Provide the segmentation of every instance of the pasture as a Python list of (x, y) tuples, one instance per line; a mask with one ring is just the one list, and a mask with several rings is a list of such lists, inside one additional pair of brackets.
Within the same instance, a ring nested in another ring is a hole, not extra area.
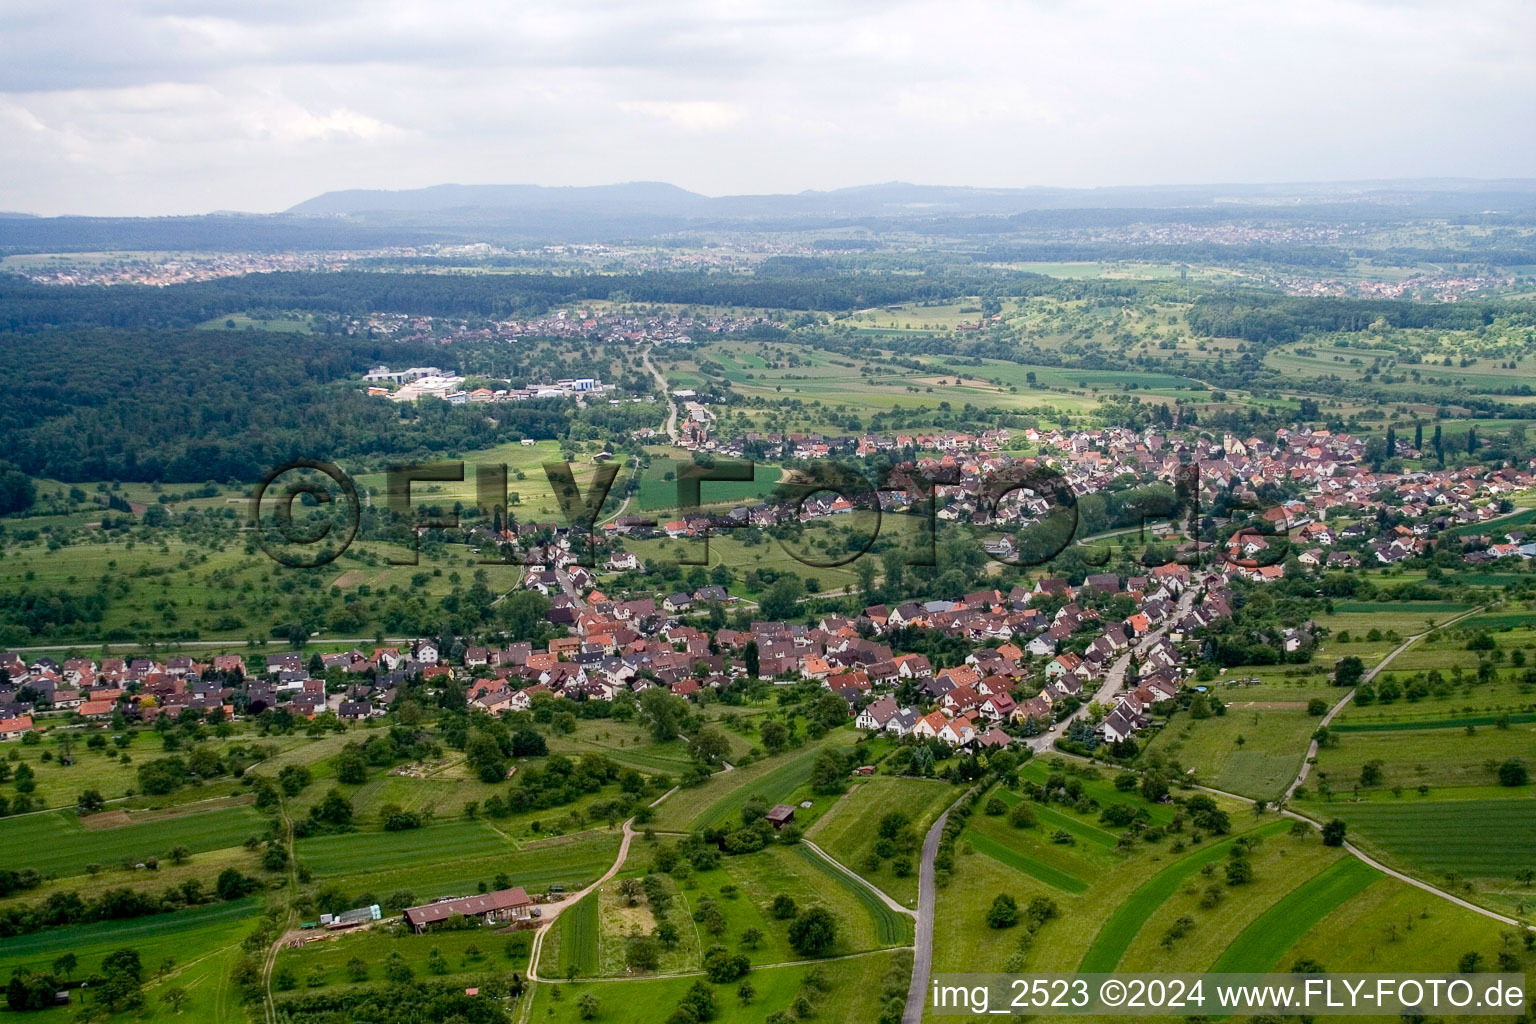
[(1309, 738), (1317, 726), (1317, 720), (1309, 715), (1305, 703), (1254, 702), (1243, 699), (1241, 692), (1220, 694), (1229, 704), (1225, 714), (1196, 720), (1187, 713), (1178, 713), (1144, 748), (1144, 756), (1160, 755), (1183, 770), (1194, 769), (1204, 785), (1258, 799), (1274, 799), (1282, 794), (1301, 768)]
[[(939, 781), (877, 777), (854, 784), (810, 829), (807, 836), (841, 863), (868, 878), (893, 898), (910, 906), (915, 905), (917, 893), (917, 874), (915, 868), (902, 875), (895, 874), (892, 858), (880, 858), (880, 866), (872, 870), (866, 859), (873, 853), (878, 839), (878, 825), (888, 814), (899, 813), (906, 816), (911, 830), (919, 844), (931, 823), (959, 793), (954, 787)], [(915, 866), (917, 859), (914, 850), (907, 859)]]

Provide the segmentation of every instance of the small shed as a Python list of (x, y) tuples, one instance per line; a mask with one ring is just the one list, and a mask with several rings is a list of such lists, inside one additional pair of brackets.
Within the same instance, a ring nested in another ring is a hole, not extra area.
[(793, 821), (795, 809), (791, 805), (780, 804), (775, 806), (766, 814), (766, 818), (776, 830)]

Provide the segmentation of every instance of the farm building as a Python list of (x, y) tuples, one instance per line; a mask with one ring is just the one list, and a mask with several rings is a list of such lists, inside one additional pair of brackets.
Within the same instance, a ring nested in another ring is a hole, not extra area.
[(794, 817), (794, 808), (789, 805), (781, 804), (774, 807), (766, 813), (766, 818), (776, 830), (793, 821)]
[(527, 920), (534, 901), (519, 887), (480, 895), (448, 899), (406, 909), (403, 915), (405, 923), (417, 933), (422, 933), (430, 926), (444, 921), (456, 914), (469, 918), (478, 918), (487, 923)]
[(348, 910), (336, 915), (322, 914), (319, 920), (320, 925), (328, 930), (340, 930), (365, 925), (382, 919), (381, 908), (376, 904)]

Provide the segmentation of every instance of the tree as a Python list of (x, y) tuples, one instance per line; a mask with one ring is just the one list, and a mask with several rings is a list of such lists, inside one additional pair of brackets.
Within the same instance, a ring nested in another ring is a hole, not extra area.
[(36, 499), (36, 491), (32, 480), (11, 462), (0, 461), (0, 515), (4, 515), (24, 511), (32, 506)]
[(637, 905), (640, 897), (643, 893), (643, 887), (638, 878), (629, 877), (620, 880), (617, 887), (618, 894), (625, 902), (625, 906), (632, 907)]
[(1338, 847), (1344, 844), (1347, 829), (1347, 825), (1343, 820), (1335, 818), (1326, 823), (1322, 829), (1322, 836), (1324, 845)]
[(1249, 859), (1245, 856), (1238, 856), (1230, 859), (1226, 862), (1225, 869), (1226, 880), (1228, 885), (1241, 885), (1252, 881), (1254, 876), (1252, 865)]
[(1341, 658), (1336, 664), (1334, 681), (1336, 686), (1353, 687), (1361, 682), (1364, 672), (1364, 667), (1361, 658), (1352, 655)]
[(1497, 774), (1500, 784), (1507, 787), (1517, 787), (1527, 784), (1529, 777), (1527, 766), (1519, 758), (1511, 758), (1499, 765)]
[(799, 576), (788, 574), (778, 578), (762, 596), (759, 603), (762, 616), (769, 620), (787, 620), (793, 618), (798, 610), (800, 600), (805, 594), (804, 584)]
[(121, 949), (109, 954), (103, 959), (101, 970), (104, 980), (97, 990), (101, 998), (113, 1012), (135, 1008), (143, 1003), (142, 991), (143, 969), (138, 951), (131, 949)]
[(360, 750), (355, 747), (349, 745), (337, 755), (335, 763), (337, 780), (343, 784), (356, 785), (361, 784), (367, 781), (367, 763)]
[(97, 813), (105, 809), (105, 801), (99, 791), (91, 789), (81, 792), (77, 798), (77, 812), (82, 815)]
[(465, 747), (466, 763), (475, 771), (483, 783), (494, 783), (502, 781), (506, 778), (507, 763), (501, 747), (495, 738), (486, 731), (477, 729), (470, 732)]
[(1019, 801), (1010, 811), (1008, 817), (1009, 823), (1015, 828), (1032, 828), (1038, 823), (1035, 813), (1029, 803), (1025, 801)]
[(1167, 779), (1162, 772), (1153, 769), (1146, 772), (1142, 777), (1140, 789), (1142, 796), (1150, 802), (1157, 803), (1166, 798), (1169, 792)]
[(825, 955), (836, 943), (837, 921), (825, 908), (817, 906), (798, 916), (789, 927), (788, 936), (791, 947), (799, 954), (806, 957), (817, 957)]
[(577, 1006), (579, 1015), (582, 1020), (591, 1020), (596, 1017), (600, 1009), (600, 1000), (595, 994), (589, 991), (582, 994), (577, 1000)]
[(191, 852), (189, 848), (184, 845), (179, 844), (172, 847), (168, 854), (168, 859), (175, 865), (181, 865), (186, 863), (191, 857)]
[(743, 651), (743, 657), (744, 667), (749, 678), (754, 679), (759, 678), (760, 664), (760, 654), (758, 646), (755, 640), (749, 640)]
[(72, 952), (66, 952), (54, 960), (52, 964), (52, 969), (54, 973), (69, 979), (78, 965), (78, 956)]
[(385, 964), (385, 977), (394, 984), (404, 984), (409, 982), (415, 974), (399, 950), (392, 950), (387, 957)]
[(1003, 929), (1015, 926), (1019, 919), (1019, 911), (1015, 898), (1007, 893), (1001, 893), (996, 896), (986, 915), (986, 919), (988, 926), (994, 929)]
[(367, 980), (369, 972), (369, 964), (359, 957), (355, 956), (346, 963), (345, 968), (349, 981), (360, 982)]
[(317, 823), (338, 829), (344, 829), (350, 827), (353, 815), (353, 807), (349, 799), (337, 789), (331, 788), (321, 802), (310, 809), (310, 818)]
[(639, 702), (642, 718), (649, 725), (654, 741), (662, 743), (678, 738), (688, 714), (688, 707), (685, 699), (674, 695), (661, 687), (651, 687), (641, 694)]
[(765, 750), (772, 754), (780, 753), (789, 743), (789, 732), (787, 727), (783, 722), (776, 719), (768, 719), (761, 724), (759, 728), (760, 739)]
[(745, 953), (731, 953), (722, 946), (711, 946), (702, 959), (702, 967), (712, 983), (722, 984), (734, 981), (746, 975), (750, 968), (750, 960)]
[(773, 917), (779, 920), (786, 920), (794, 918), (797, 913), (797, 906), (793, 898), (781, 892), (773, 898), (770, 908)]
[(183, 988), (176, 985), (165, 990), (160, 997), (162, 1004), (168, 1007), (173, 1014), (179, 1014), (188, 997), (188, 992)]
[(841, 757), (831, 749), (821, 751), (812, 767), (811, 780), (813, 791), (819, 794), (834, 794), (842, 792), (845, 787), (845, 768)]
[(755, 988), (749, 979), (743, 979), (738, 985), (736, 991), (737, 996), (742, 1005), (747, 1005), (751, 1004), (756, 994)]
[(730, 751), (729, 741), (722, 732), (712, 727), (698, 730), (690, 744), (690, 754), (694, 759), (707, 764), (716, 764), (722, 761)]
[(1308, 714), (1313, 717), (1319, 717), (1325, 715), (1328, 709), (1328, 703), (1320, 698), (1313, 698), (1308, 701), (1307, 708)]

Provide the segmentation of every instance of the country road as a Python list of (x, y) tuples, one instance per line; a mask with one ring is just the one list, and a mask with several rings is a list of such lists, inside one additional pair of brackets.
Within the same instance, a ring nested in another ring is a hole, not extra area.
[(901, 1024), (920, 1024), (923, 1013), (932, 963), (933, 929), (936, 904), (934, 863), (949, 811), (945, 810), (935, 821), (925, 836), (922, 849), (919, 878), (919, 893), (915, 933), (914, 956), (910, 985)]
[(677, 424), (678, 412), (676, 401), (672, 396), (670, 386), (665, 377), (652, 361), (650, 349), (648, 346), (643, 353), (643, 362), (654, 378), (668, 404), (669, 411), (664, 429), (672, 443), (676, 444), (678, 440)]
[[(1361, 683), (1371, 682), (1395, 658), (1419, 640), (1440, 629), (1445, 628), (1467, 617), (1485, 609), (1486, 605), (1468, 610), (1424, 632), (1409, 637), (1362, 676)], [(1318, 742), (1315, 736), (1310, 742), (1299, 773), (1287, 789), (1283, 799), (1288, 802), (1307, 777), (1318, 752)], [(1326, 728), (1336, 716), (1354, 697), (1357, 687), (1351, 687), (1320, 720), (1319, 729)]]
[(551, 926), (565, 909), (572, 906), (602, 886), (618, 872), (626, 860), (634, 834), (631, 819), (624, 820), (622, 841), (614, 862), (602, 876), (585, 888), (554, 905), (546, 903), (539, 906), (542, 915), (541, 922), (531, 946), (528, 974), (529, 981), (538, 981), (537, 969), (543, 941)]

